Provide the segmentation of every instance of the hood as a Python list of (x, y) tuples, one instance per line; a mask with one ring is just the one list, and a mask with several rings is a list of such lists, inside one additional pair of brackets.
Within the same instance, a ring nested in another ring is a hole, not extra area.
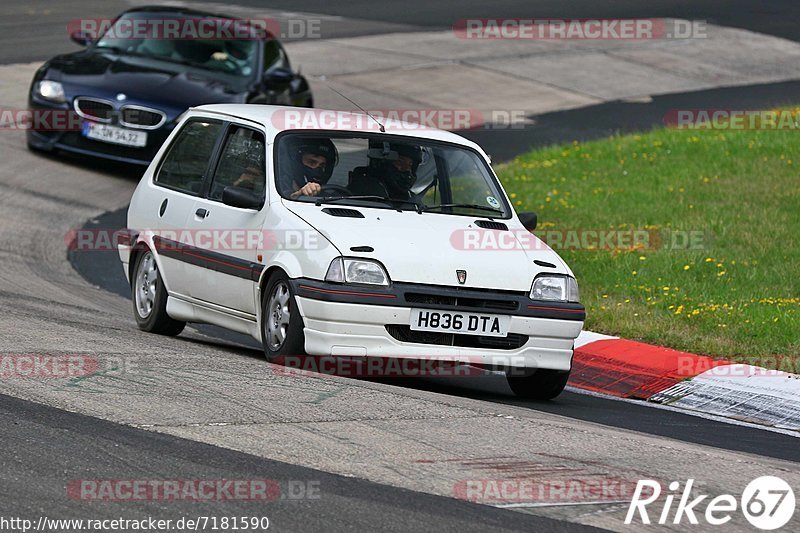
[(98, 50), (90, 49), (54, 58), (48, 63), (45, 77), (62, 83), (69, 98), (81, 95), (93, 96), (114, 99), (117, 94), (123, 93), (132, 101), (142, 101), (165, 107), (184, 110), (192, 106), (210, 103), (234, 103), (243, 101), (248, 81), (220, 73), (210, 72), (180, 64), (145, 57), (129, 56)]
[[(483, 288), (526, 292), (530, 290), (533, 278), (540, 272), (572, 274), (557, 254), (522, 227), (516, 219), (502, 221), (510, 227), (508, 231), (481, 229), (475, 222), (486, 218), (405, 211), (347, 206), (340, 204), (325, 204), (319, 207), (309, 203), (285, 201), (286, 207), (303, 219), (333, 243), (344, 256), (369, 258), (378, 260), (385, 266), (392, 281), (428, 284), (478, 289)], [(338, 208), (360, 211), (366, 218), (339, 217), (324, 213), (323, 208)], [(517, 236), (518, 231), (525, 232), (541, 244), (524, 248)], [(466, 283), (459, 284), (456, 270), (466, 270)], [(366, 246), (372, 247), (374, 252), (358, 252), (351, 249)], [(550, 263), (554, 267), (542, 267), (535, 264), (534, 260)]]

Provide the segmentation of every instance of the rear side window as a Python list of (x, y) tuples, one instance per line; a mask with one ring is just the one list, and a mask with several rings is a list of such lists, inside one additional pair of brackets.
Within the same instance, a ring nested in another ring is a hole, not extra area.
[(206, 170), (218, 136), (223, 126), (220, 122), (202, 119), (189, 121), (181, 130), (172, 144), (162, 163), (154, 180), (156, 184), (190, 194), (196, 195), (200, 192)]
[(221, 201), (224, 188), (231, 186), (247, 189), (261, 195), (264, 194), (266, 182), (265, 151), (265, 141), (263, 133), (245, 127), (233, 126), (229, 129), (218, 163), (209, 194), (209, 199)]

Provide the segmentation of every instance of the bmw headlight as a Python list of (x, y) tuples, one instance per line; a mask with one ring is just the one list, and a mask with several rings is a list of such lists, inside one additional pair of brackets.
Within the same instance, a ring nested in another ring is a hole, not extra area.
[(347, 258), (340, 257), (333, 260), (325, 276), (325, 280), (331, 282), (361, 284), (378, 285), (389, 286), (389, 281), (388, 276), (382, 265), (375, 261), (363, 259)]
[(58, 82), (50, 80), (42, 80), (36, 84), (34, 89), (36, 94), (42, 98), (51, 101), (61, 103), (66, 101), (64, 90), (62, 84)]
[(530, 298), (536, 300), (541, 300), (579, 303), (579, 292), (577, 283), (574, 277), (559, 275), (540, 275), (534, 281), (530, 293)]

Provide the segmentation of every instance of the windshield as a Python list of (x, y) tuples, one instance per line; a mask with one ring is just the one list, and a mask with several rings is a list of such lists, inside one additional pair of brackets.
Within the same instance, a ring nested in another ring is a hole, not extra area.
[(323, 204), (351, 205), (447, 214), (509, 218), (511, 211), (492, 172), (483, 158), (476, 152), (463, 147), (416, 138), (391, 137), (384, 134), (333, 135), (292, 133), (280, 136), (276, 144), (276, 184), (281, 196), (290, 200)]
[[(171, 15), (167, 17), (160, 14), (136, 12), (123, 15), (108, 28), (94, 47), (101, 49), (107, 49), (123, 54), (145, 57), (191, 66), (204, 70), (215, 71), (239, 77), (248, 77), (255, 73), (257, 65), (258, 35), (256, 30), (248, 27), (245, 22), (231, 22), (227, 19), (204, 17), (191, 17)], [(219, 38), (231, 35), (237, 38), (225, 39)], [(252, 34), (252, 38), (238, 38), (247, 36)]]

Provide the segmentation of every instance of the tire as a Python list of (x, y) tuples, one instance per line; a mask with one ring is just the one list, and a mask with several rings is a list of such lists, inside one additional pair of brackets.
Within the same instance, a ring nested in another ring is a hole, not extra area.
[(166, 313), (167, 293), (159, 274), (157, 265), (151, 250), (145, 250), (137, 255), (135, 265), (131, 279), (131, 296), (135, 318), (138, 326), (143, 331), (170, 336), (176, 336), (184, 329), (186, 322), (174, 320)]
[(305, 356), (304, 346), (305, 342), (303, 333), (304, 325), (288, 278), (284, 272), (280, 271), (273, 274), (268, 281), (262, 297), (261, 330), (263, 347), (267, 360), (271, 362), (278, 362), (286, 356)]
[(568, 381), (570, 375), (570, 371), (562, 371), (545, 369), (535, 370), (533, 374), (524, 376), (520, 375), (509, 375), (514, 373), (513, 371), (507, 376), (508, 384), (516, 396), (524, 399), (549, 400), (558, 396), (564, 389)]

